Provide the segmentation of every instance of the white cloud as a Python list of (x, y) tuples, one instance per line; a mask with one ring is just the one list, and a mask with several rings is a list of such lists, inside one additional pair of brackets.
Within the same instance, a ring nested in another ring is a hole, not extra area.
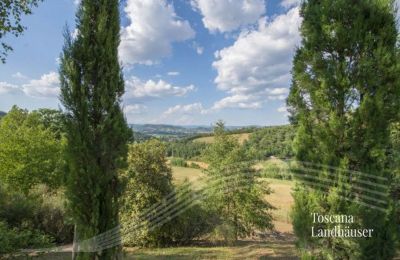
[(276, 100), (285, 99), (290, 85), (292, 60), (296, 46), (300, 44), (299, 28), (301, 21), (298, 8), (293, 8), (285, 14), (275, 17), (272, 21), (260, 20), (258, 29), (241, 33), (233, 45), (216, 52), (216, 61), (213, 62), (213, 66), (217, 71), (218, 74), (214, 81), (217, 85), (218, 89), (225, 91), (231, 95), (215, 103), (214, 107), (222, 108), (227, 107), (252, 108), (258, 108), (264, 102), (269, 99)]
[(145, 105), (139, 104), (129, 104), (131, 105), (126, 105), (124, 108), (124, 112), (129, 115), (135, 114), (139, 114), (143, 113), (147, 111), (147, 107)]
[(279, 107), (277, 110), (278, 112), (283, 113), (287, 113), (287, 107), (285, 106), (281, 106), (283, 107)]
[(205, 109), (201, 103), (197, 102), (195, 103), (183, 105), (179, 104), (175, 106), (169, 108), (154, 122), (159, 123), (168, 123), (181, 124), (185, 125), (194, 123), (198, 120), (199, 116), (207, 114), (211, 111), (206, 109)]
[(258, 109), (262, 107), (262, 103), (260, 101), (256, 101), (252, 96), (248, 95), (235, 95), (227, 97), (226, 97), (216, 102), (212, 108), (215, 109), (233, 108), (252, 109)]
[(60, 91), (59, 86), (60, 83), (58, 73), (54, 72), (50, 72), (47, 74), (42, 75), (40, 79), (36, 79), (30, 80), (27, 84), (23, 84), (22, 87), (24, 93), (29, 96), (36, 97), (56, 97), (58, 96)]
[(169, 108), (162, 114), (166, 116), (168, 115), (181, 114), (204, 114), (208, 112), (203, 108), (203, 107), (201, 103), (192, 103), (194, 104), (182, 105), (177, 105)]
[(20, 79), (25, 79), (29, 78), (20, 72), (16, 72), (16, 73), (12, 75), (13, 78)]
[(172, 76), (176, 76), (180, 75), (180, 73), (176, 71), (170, 71), (172, 72), (168, 72), (167, 75)]
[(146, 81), (142, 81), (141, 79), (135, 77), (131, 77), (130, 79), (125, 81), (126, 89), (125, 98), (144, 98), (151, 97), (156, 98), (172, 96), (183, 96), (190, 92), (195, 90), (194, 85), (184, 86), (175, 86), (160, 79), (157, 81), (150, 80)]
[(5, 82), (0, 82), (0, 95), (3, 94), (15, 94), (19, 92), (21, 92), (21, 88), (19, 86)]
[(202, 55), (204, 51), (204, 48), (199, 46), (197, 48), (196, 46), (196, 51), (198, 55)]
[(282, 0), (281, 5), (287, 9), (294, 7), (299, 6), (303, 0)]
[(192, 6), (202, 14), (203, 18), (202, 20), (205, 27), (212, 32), (227, 32), (235, 30), (243, 26), (257, 22), (261, 15), (265, 13), (265, 7), (264, 0), (191, 0)]
[(162, 58), (170, 56), (172, 52), (172, 44), (175, 42), (185, 41), (194, 37), (195, 33), (188, 22), (178, 18), (175, 12), (172, 4), (168, 4), (165, 0), (128, 0), (125, 9), (126, 16), (132, 22), (129, 26), (122, 28), (121, 35), (121, 41), (119, 49), (119, 53), (121, 61), (126, 64), (135, 64), (137, 63), (150, 65), (156, 63)]

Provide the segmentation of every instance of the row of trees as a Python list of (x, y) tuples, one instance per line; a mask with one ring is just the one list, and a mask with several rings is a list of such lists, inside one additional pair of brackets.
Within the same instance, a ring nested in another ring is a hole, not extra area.
[[(396, 237), (399, 233), (396, 209), (398, 202), (392, 198), (384, 202), (377, 202), (380, 192), (389, 195), (390, 184), (398, 181), (398, 166), (393, 165), (397, 160), (391, 150), (390, 128), (399, 118), (400, 83), (399, 50), (397, 43), (398, 35), (393, 1), (389, 0), (380, 1), (376, 0), (353, 1), (309, 0), (303, 2), (300, 13), (303, 19), (301, 30), (302, 42), (294, 57), (292, 85), (288, 101), (292, 124), (296, 127), (295, 149), (296, 157), (303, 170), (298, 173), (303, 184), (298, 186), (294, 194), (295, 204), (293, 215), (293, 224), (300, 248), (318, 258), (337, 259), (391, 259), (396, 252)], [(312, 238), (310, 230), (313, 225), (311, 216), (312, 212), (334, 215), (342, 214), (354, 215), (356, 223), (350, 227), (373, 228), (373, 237), (368, 239), (352, 238)]]

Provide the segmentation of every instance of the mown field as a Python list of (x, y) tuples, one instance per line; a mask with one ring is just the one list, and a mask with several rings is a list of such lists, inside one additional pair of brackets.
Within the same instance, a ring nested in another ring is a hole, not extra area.
[[(232, 136), (238, 139), (240, 143), (242, 143), (249, 139), (251, 134), (249, 133), (242, 133), (238, 134), (233, 134), (229, 135)], [(200, 137), (193, 140), (195, 142), (213, 143), (214, 141), (214, 136), (207, 136), (205, 137)]]

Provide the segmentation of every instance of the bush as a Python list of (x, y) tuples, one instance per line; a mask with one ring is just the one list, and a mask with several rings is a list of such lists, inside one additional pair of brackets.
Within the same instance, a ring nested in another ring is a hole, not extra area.
[(26, 237), (26, 232), (30, 232), (34, 235), (38, 233), (51, 237), (54, 242), (61, 243), (68, 243), (72, 241), (73, 233), (73, 226), (69, 223), (66, 211), (64, 205), (63, 191), (54, 192), (50, 192), (45, 185), (38, 185), (27, 195), (12, 191), (1, 186), (0, 187), (0, 217), (0, 221), (4, 222), (10, 230), (18, 230), (14, 232), (24, 234)]
[[(155, 215), (159, 211), (155, 210), (146, 213), (146, 210), (155, 204), (160, 203), (162, 204), (161, 208), (168, 205), (163, 199), (173, 191), (171, 170), (168, 166), (166, 162), (164, 145), (158, 140), (153, 139), (140, 143), (129, 146), (128, 161), (128, 168), (124, 175), (127, 180), (126, 190), (121, 198), (120, 220), (122, 227), (122, 232), (126, 234), (123, 240), (124, 245), (129, 246), (140, 246), (144, 247), (168, 245), (172, 240), (171, 231), (174, 227), (169, 223), (159, 226), (155, 220)], [(164, 215), (160, 220), (168, 219), (168, 215)]]
[(191, 168), (197, 169), (201, 169), (201, 168), (197, 163), (191, 162), (189, 166)]
[(187, 181), (186, 181), (178, 187), (178, 189), (185, 192), (185, 200), (178, 194), (175, 199), (178, 201), (178, 205), (188, 205), (185, 211), (182, 212), (173, 220), (174, 228), (172, 235), (173, 240), (175, 244), (182, 245), (186, 245), (196, 239), (199, 239), (209, 233), (213, 230), (218, 219), (218, 216), (214, 215), (211, 211), (207, 210), (207, 208), (201, 201), (197, 201), (194, 192), (190, 188)]
[(173, 166), (184, 167), (188, 167), (188, 165), (186, 161), (184, 159), (180, 158), (173, 158), (170, 160), (170, 164)]
[(264, 168), (262, 172), (262, 176), (268, 178), (272, 178), (286, 180), (290, 180), (292, 179), (292, 175), (288, 166), (283, 162), (274, 162), (268, 161), (264, 164)]
[(37, 230), (11, 228), (4, 222), (0, 220), (0, 254), (11, 253), (16, 251), (19, 249), (37, 248), (50, 247), (52, 244), (52, 238), (41, 231)]

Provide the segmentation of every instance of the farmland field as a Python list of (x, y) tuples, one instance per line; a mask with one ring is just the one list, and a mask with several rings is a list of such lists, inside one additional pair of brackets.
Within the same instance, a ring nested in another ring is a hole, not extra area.
[[(241, 144), (250, 138), (250, 133), (242, 133), (240, 134), (233, 134), (229, 135), (232, 136), (238, 139)], [(195, 142), (213, 143), (214, 141), (214, 136), (207, 136), (205, 137), (200, 137), (193, 140)]]

